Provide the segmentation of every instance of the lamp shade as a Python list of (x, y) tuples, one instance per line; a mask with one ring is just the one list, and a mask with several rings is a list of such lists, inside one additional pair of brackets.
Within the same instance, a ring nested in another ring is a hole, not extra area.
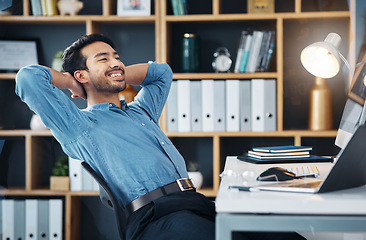
[(308, 46), (302, 50), (300, 58), (303, 65), (305, 69), (313, 75), (318, 77), (325, 78), (331, 78), (335, 76), (340, 70), (341, 62), (340, 54), (338, 50), (341, 41), (341, 37), (335, 33), (329, 33), (325, 40), (322, 42), (317, 42), (312, 44)]

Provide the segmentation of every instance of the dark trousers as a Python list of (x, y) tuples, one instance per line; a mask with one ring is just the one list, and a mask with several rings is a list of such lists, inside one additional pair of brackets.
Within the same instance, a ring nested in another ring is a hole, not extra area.
[(192, 191), (187, 191), (185, 192), (178, 192), (160, 198), (156, 200), (132, 214), (128, 220), (126, 239), (136, 240), (140, 239), (155, 240), (207, 240), (215, 240), (215, 204), (203, 195)]
[[(215, 240), (215, 206), (213, 202), (203, 195), (192, 191), (174, 193), (160, 198), (147, 205), (134, 213), (129, 217), (126, 236), (127, 240)], [(294, 240), (305, 239), (295, 233), (290, 233), (246, 232), (244, 233), (233, 233), (233, 239), (238, 240), (257, 240), (261, 239), (270, 240), (274, 239), (279, 240)]]

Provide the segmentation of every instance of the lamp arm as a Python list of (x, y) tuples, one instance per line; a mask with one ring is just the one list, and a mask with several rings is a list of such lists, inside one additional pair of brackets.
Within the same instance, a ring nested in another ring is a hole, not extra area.
[(340, 57), (343, 61), (349, 70), (352, 74), (353, 77), (354, 74), (354, 70), (353, 70), (348, 62), (344, 56), (339, 52)]
[(362, 61), (356, 64), (356, 69), (359, 65), (364, 64), (366, 63), (366, 61)]

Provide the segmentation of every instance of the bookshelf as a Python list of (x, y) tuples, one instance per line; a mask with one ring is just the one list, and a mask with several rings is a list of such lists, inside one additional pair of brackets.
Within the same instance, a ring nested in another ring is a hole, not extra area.
[[(152, 3), (152, 16), (134, 17), (121, 17), (116, 15), (116, 0), (94, 0), (89, 3), (100, 7), (99, 12), (82, 10), (77, 16), (32, 16), (30, 0), (23, 0), (19, 12), (10, 16), (0, 16), (1, 37), (18, 39), (23, 37), (40, 39), (42, 58), (41, 64), (51, 65), (53, 53), (57, 51), (56, 47), (63, 49), (80, 35), (100, 32), (110, 35), (120, 47), (117, 51), (121, 52), (126, 65), (151, 60), (169, 63), (174, 71), (173, 80), (237, 79), (246, 80), (260, 78), (277, 80), (277, 130), (272, 132), (168, 132), (166, 111), (161, 115), (161, 127), (186, 159), (191, 159), (203, 166), (204, 186), (200, 191), (210, 197), (215, 197), (220, 181), (219, 175), (223, 169), (226, 155), (238, 155), (244, 150), (263, 144), (269, 145), (280, 144), (311, 145), (315, 146), (316, 154), (334, 154), (337, 150), (332, 144), (337, 132), (336, 127), (339, 123), (345, 100), (345, 96), (340, 75), (330, 84), (334, 95), (334, 130), (324, 131), (308, 131), (306, 125), (307, 112), (306, 97), (314, 79), (295, 63), (299, 49), (316, 40), (321, 40), (331, 31), (339, 32), (342, 37), (341, 52), (346, 54), (348, 45), (350, 15), (346, 1), (336, 0), (331, 9), (326, 11), (319, 11), (312, 5), (314, 1), (294, 0), (277, 1), (275, 13), (269, 14), (246, 14), (246, 1), (230, 0), (213, 0), (191, 1), (191, 14), (174, 16), (170, 0), (157, 0)], [(98, 192), (58, 192), (48, 190), (47, 180), (49, 169), (38, 168), (47, 162), (44, 145), (44, 139), (53, 139), (51, 131), (35, 131), (17, 127), (13, 130), (0, 130), (0, 139), (15, 140), (24, 154), (20, 154), (17, 161), (24, 167), (23, 177), (20, 184), (15, 184), (3, 193), (8, 197), (62, 197), (65, 203), (64, 240), (82, 239), (82, 225), (83, 215), (80, 209), (84, 198), (98, 196)], [(234, 61), (241, 30), (247, 27), (258, 27), (276, 31), (276, 50), (269, 73), (214, 73), (211, 68), (212, 54), (218, 46), (225, 45), (229, 49)], [(187, 31), (194, 31), (199, 33), (206, 47), (202, 48), (202, 70), (197, 73), (180, 73), (179, 68), (178, 47), (180, 36)], [(13, 92), (15, 73), (0, 73), (0, 89), (9, 87)], [(28, 120), (31, 113), (27, 112), (13, 117)], [(2, 113), (13, 114), (7, 107), (0, 105)], [(146, 46), (142, 52), (138, 47), (140, 41)], [(288, 103), (293, 99), (298, 105)], [(310, 81), (305, 84), (307, 77)], [(137, 42), (137, 46), (131, 45)]]

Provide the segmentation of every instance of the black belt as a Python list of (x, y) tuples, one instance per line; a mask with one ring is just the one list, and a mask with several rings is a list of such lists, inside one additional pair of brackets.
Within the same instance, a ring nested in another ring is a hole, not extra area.
[(182, 191), (196, 190), (195, 184), (194, 184), (193, 180), (184, 178), (180, 179), (179, 179), (174, 182), (161, 187), (149, 192), (142, 196), (134, 200), (127, 205), (125, 209), (126, 209), (127, 216), (128, 216), (134, 212), (148, 204), (152, 201), (157, 199), (163, 196), (176, 192)]

